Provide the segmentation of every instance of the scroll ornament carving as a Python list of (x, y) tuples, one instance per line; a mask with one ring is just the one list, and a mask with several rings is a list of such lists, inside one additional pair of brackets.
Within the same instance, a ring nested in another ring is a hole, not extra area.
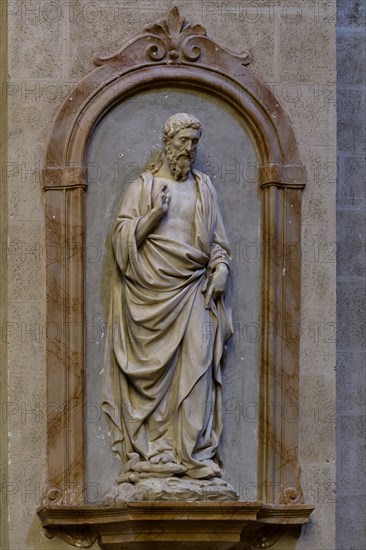
[(52, 487), (47, 490), (44, 500), (46, 503), (53, 504), (60, 504), (62, 501), (63, 494), (60, 488), (56, 487)]
[(144, 26), (145, 33), (136, 36), (127, 43), (118, 51), (109, 56), (104, 57), (99, 55), (94, 55), (93, 62), (98, 66), (118, 60), (129, 47), (142, 40), (149, 42), (144, 51), (146, 61), (154, 62), (165, 62), (170, 65), (179, 64), (184, 61), (195, 62), (200, 59), (203, 48), (217, 52), (221, 51), (229, 54), (239, 60), (242, 65), (249, 65), (252, 60), (250, 55), (247, 51), (240, 54), (235, 53), (223, 48), (207, 37), (207, 33), (205, 27), (199, 24), (192, 25), (188, 23), (185, 17), (180, 15), (178, 7), (173, 7), (169, 13), (166, 19)]
[(59, 537), (70, 545), (79, 548), (88, 548), (93, 545), (96, 541), (98, 536), (97, 532), (91, 527), (82, 526), (76, 529), (71, 527), (52, 529), (45, 529), (45, 533), (47, 538), (51, 539), (57, 536)]
[[(188, 39), (195, 36), (206, 36), (206, 29), (200, 24), (193, 25), (188, 24), (185, 18), (179, 14), (179, 10), (175, 7), (170, 12), (167, 19), (161, 21), (153, 24), (145, 26), (145, 31), (159, 37), (164, 44), (166, 53), (169, 59), (169, 63), (175, 63), (179, 58), (179, 50), (182, 49), (183, 54), (189, 61), (196, 61), (200, 55), (200, 48), (194, 47), (191, 52), (186, 50), (186, 44)], [(156, 60), (155, 54), (157, 46), (153, 45), (145, 51), (147, 56), (152, 61)]]
[[(276, 526), (266, 525), (258, 528), (253, 531), (252, 539), (248, 541), (253, 548), (270, 548), (274, 546), (286, 533), (286, 529), (282, 526)], [(292, 533), (294, 536), (298, 536), (298, 528), (296, 525)], [(288, 527), (287, 532), (291, 531)]]
[(278, 496), (276, 500), (278, 504), (295, 504), (304, 502), (304, 496), (300, 484), (298, 486), (294, 486), (288, 487), (282, 492)]
[(300, 468), (297, 463), (295, 467), (296, 471), (296, 479), (293, 484), (288, 484), (285, 486), (281, 485), (280, 489), (275, 498), (275, 502), (280, 505), (299, 504), (304, 503), (304, 495), (301, 487), (300, 478)]

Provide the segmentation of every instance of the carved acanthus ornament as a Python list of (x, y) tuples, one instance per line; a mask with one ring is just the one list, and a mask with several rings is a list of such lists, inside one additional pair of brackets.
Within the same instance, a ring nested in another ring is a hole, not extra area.
[[(200, 48), (192, 49), (192, 53), (186, 52), (186, 45), (189, 39), (195, 36), (206, 36), (206, 29), (200, 24), (193, 25), (188, 24), (185, 18), (179, 14), (179, 10), (175, 7), (170, 12), (167, 19), (161, 21), (153, 24), (145, 26), (144, 30), (159, 38), (163, 42), (169, 59), (169, 63), (174, 63), (180, 58), (180, 50), (184, 57), (190, 60), (194, 61), (198, 59), (200, 55)], [(149, 59), (156, 60), (155, 54), (156, 46), (154, 45), (146, 52)]]
[(200, 59), (203, 49), (209, 50), (217, 52), (221, 51), (237, 59), (243, 67), (251, 63), (251, 56), (247, 51), (240, 54), (235, 53), (223, 48), (207, 37), (206, 28), (199, 24), (191, 25), (187, 22), (185, 17), (180, 15), (178, 7), (173, 7), (169, 13), (166, 19), (144, 26), (145, 33), (136, 36), (124, 45), (121, 49), (109, 56), (94, 55), (93, 61), (97, 66), (120, 60), (122, 61), (124, 56), (129, 49), (134, 49), (138, 43), (146, 42), (145, 51), (145, 60), (152, 62), (164, 62), (172, 65), (179, 64), (183, 62), (195, 62)]

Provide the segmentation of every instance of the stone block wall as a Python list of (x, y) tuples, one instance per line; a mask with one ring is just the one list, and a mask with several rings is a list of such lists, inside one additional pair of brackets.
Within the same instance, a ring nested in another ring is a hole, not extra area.
[(337, 47), (338, 179), (337, 192), (337, 321), (338, 327), (337, 350), (337, 526), (336, 535), (337, 549), (344, 550), (351, 548), (359, 550), (366, 548), (366, 338), (366, 172), (365, 164), (366, 148), (366, 62), (365, 3), (360, 0), (340, 0), (338, 4)]
[[(40, 175), (48, 132), (55, 114), (63, 98), (80, 78), (93, 68), (91, 57), (96, 52), (107, 54), (114, 51), (131, 35), (138, 32), (146, 24), (161, 18), (172, 5), (171, 0), (81, 0), (77, 1), (20, 0), (16, 3), (2, 0), (2, 27), (8, 29), (8, 82), (2, 73), (2, 111), (8, 106), (9, 130), (7, 152), (2, 149), (2, 186), (7, 185), (7, 194), (3, 195), (6, 233), (2, 233), (2, 282), (8, 282), (2, 319), (2, 347), (4, 354), (1, 365), (4, 382), (2, 401), (2, 433), (7, 444), (2, 456), (2, 532), (4, 550), (38, 550), (65, 549), (69, 546), (59, 539), (45, 539), (36, 511), (45, 485), (46, 471), (45, 347), (47, 335), (45, 321), (45, 252), (43, 198), (40, 186)], [(302, 481), (306, 501), (317, 505), (310, 524), (304, 528), (299, 539), (290, 537), (278, 543), (277, 548), (329, 550), (335, 548), (335, 407), (335, 230), (336, 96), (335, 3), (322, 0), (288, 1), (284, 0), (181, 0), (178, 7), (190, 21), (203, 23), (211, 36), (227, 47), (237, 51), (249, 50), (255, 59), (252, 68), (270, 87), (290, 116), (299, 145), (301, 157), (308, 170), (308, 183), (303, 196), (303, 257), (300, 385), (301, 396), (299, 449)], [(360, 160), (354, 162), (344, 154), (344, 169), (356, 186)], [(352, 280), (345, 291), (358, 303), (359, 282)], [(345, 134), (345, 150), (357, 138)], [(360, 260), (349, 263), (356, 271), (360, 269)], [(345, 335), (353, 341), (354, 333), (346, 327)], [(349, 116), (357, 116), (356, 102)], [(354, 425), (355, 435), (361, 425)], [(352, 422), (352, 415), (345, 420)]]

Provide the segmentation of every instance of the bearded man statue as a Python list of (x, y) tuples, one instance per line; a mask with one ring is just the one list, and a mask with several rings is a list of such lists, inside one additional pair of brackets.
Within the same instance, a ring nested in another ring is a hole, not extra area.
[(208, 176), (192, 168), (201, 134), (201, 125), (196, 116), (180, 113), (168, 118), (163, 131), (163, 149), (155, 160), (126, 191), (115, 224), (112, 241), (116, 266), (111, 288), (110, 325), (113, 329), (106, 358), (103, 407), (109, 419), (113, 450), (121, 456), (123, 466), (117, 482), (136, 483), (145, 478), (182, 477), (199, 480), (221, 477), (222, 469), (218, 448), (222, 427), (222, 365), (226, 342), (232, 333), (231, 312), (224, 299), (229, 276), (231, 253), (217, 201), (216, 192)]

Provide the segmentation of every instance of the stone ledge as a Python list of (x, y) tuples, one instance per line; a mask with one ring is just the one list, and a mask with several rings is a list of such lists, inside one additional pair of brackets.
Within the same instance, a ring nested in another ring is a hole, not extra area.
[(161, 550), (171, 548), (174, 543), (174, 550), (183, 549), (208, 549), (212, 550), (247, 549), (249, 544), (255, 548), (268, 548), (273, 544), (287, 531), (307, 523), (314, 506), (301, 504), (279, 505), (264, 505), (259, 502), (250, 503), (242, 502), (185, 502), (132, 502), (116, 504), (109, 506), (77, 505), (48, 505), (37, 509), (48, 538), (59, 536), (74, 546), (80, 548), (87, 548), (97, 540), (102, 548), (108, 550)]

